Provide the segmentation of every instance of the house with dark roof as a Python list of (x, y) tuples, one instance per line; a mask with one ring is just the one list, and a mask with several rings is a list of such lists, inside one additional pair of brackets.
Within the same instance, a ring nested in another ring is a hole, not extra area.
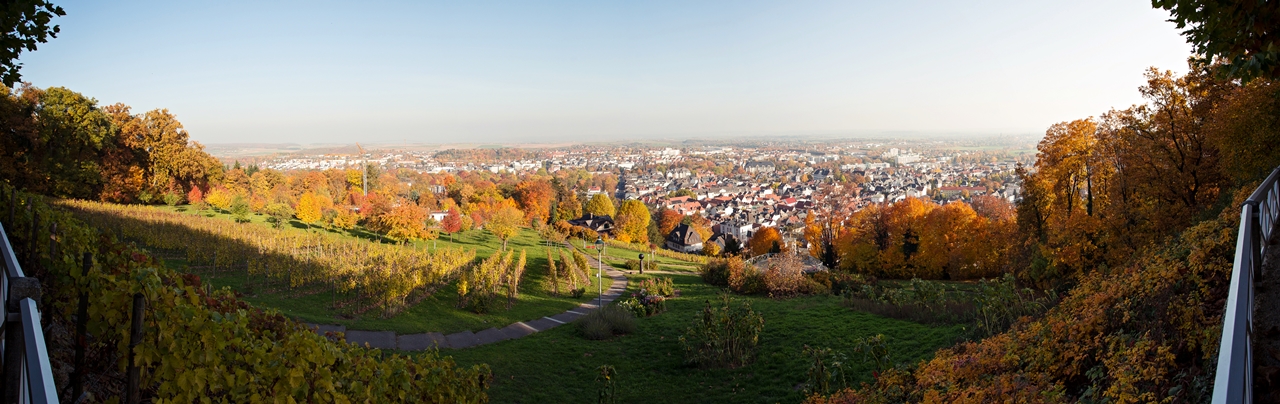
[(608, 215), (595, 215), (590, 213), (586, 213), (582, 217), (567, 221), (571, 225), (586, 228), (603, 235), (610, 235), (615, 227), (614, 221), (612, 217)]
[(664, 244), (666, 248), (680, 252), (691, 253), (700, 252), (703, 248), (703, 241), (701, 235), (690, 226), (686, 224), (680, 224), (669, 233)]

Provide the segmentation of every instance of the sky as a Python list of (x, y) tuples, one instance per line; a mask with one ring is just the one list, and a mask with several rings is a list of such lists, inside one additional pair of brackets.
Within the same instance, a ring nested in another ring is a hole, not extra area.
[(806, 135), (876, 137), (911, 134), (933, 136), (1040, 135), (1052, 123), (1094, 116), (1143, 101), (1137, 90), (1148, 67), (1184, 72), (1191, 49), (1164, 11), (1152, 9), (1146, 0), (930, 2), (916, 1), (839, 1), (323, 2), (56, 1), (68, 14), (53, 21), (62, 28), (58, 37), (21, 57), (23, 79), (39, 87), (62, 86), (97, 99), (101, 105), (125, 103), (138, 112), (165, 107), (176, 115), (194, 139), (203, 143), (400, 143), (547, 142)]

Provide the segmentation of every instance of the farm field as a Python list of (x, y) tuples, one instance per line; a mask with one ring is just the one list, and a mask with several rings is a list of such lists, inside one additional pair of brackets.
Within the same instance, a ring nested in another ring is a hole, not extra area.
[[(701, 369), (684, 364), (679, 337), (689, 327), (708, 299), (715, 299), (720, 290), (691, 275), (671, 275), (682, 295), (668, 301), (668, 312), (637, 320), (636, 333), (598, 342), (584, 339), (572, 324), (518, 339), (470, 349), (441, 351), (464, 365), (487, 363), (495, 374), (490, 394), (494, 403), (594, 403), (598, 394), (597, 367), (608, 364), (617, 370), (618, 402), (701, 402), (750, 403), (799, 402), (804, 396), (800, 388), (811, 361), (802, 353), (805, 345), (830, 348), (846, 353), (853, 364), (850, 383), (870, 382), (872, 366), (853, 350), (856, 339), (881, 334), (885, 335), (893, 361), (911, 363), (932, 357), (934, 350), (954, 344), (962, 335), (962, 326), (933, 327), (854, 311), (842, 306), (838, 296), (822, 295), (779, 300), (760, 297), (734, 297), (751, 302), (752, 308), (763, 316), (765, 323), (755, 362), (737, 369)], [(650, 275), (631, 275), (630, 286)]]

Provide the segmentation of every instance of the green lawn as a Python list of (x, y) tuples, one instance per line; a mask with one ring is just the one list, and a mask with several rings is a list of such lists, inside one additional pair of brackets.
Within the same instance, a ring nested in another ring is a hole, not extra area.
[[(645, 254), (646, 269), (654, 269), (663, 271), (684, 272), (694, 273), (700, 270), (701, 264), (668, 257), (657, 256), (647, 251), (641, 251), (619, 247), (605, 245), (603, 259), (605, 263), (625, 270), (625, 261), (633, 259), (639, 259), (639, 254)], [(594, 257), (599, 255), (595, 249), (585, 248), (582, 240), (578, 239), (569, 240), (575, 248)], [(593, 244), (587, 241), (587, 247)], [(656, 261), (657, 267), (653, 267)]]
[[(443, 287), (430, 297), (393, 317), (383, 318), (371, 311), (358, 318), (341, 318), (330, 307), (333, 300), (328, 292), (296, 297), (265, 293), (247, 294), (243, 299), (261, 307), (275, 308), (287, 315), (305, 322), (344, 325), (351, 329), (370, 330), (388, 330), (403, 334), (427, 332), (449, 333), (466, 330), (478, 331), (492, 327), (502, 327), (514, 322), (530, 320), (563, 312), (595, 297), (597, 288), (594, 275), (585, 286), (588, 292), (577, 300), (567, 296), (568, 288), (567, 283), (562, 276), (562, 296), (552, 296), (549, 289), (545, 244), (533, 230), (523, 229), (520, 234), (508, 241), (508, 249), (527, 251), (527, 267), (518, 301), (510, 310), (505, 309), (505, 297), (501, 308), (483, 315), (454, 307), (458, 299), (456, 286), (452, 284)], [(485, 231), (475, 230), (455, 234), (451, 241), (449, 236), (442, 236), (439, 240), (413, 243), (416, 248), (429, 249), (457, 247), (476, 250), (478, 259), (488, 257), (501, 248), (501, 242)], [(227, 286), (238, 291), (244, 291), (244, 272), (234, 271), (212, 273), (187, 269), (183, 259), (167, 259), (166, 264), (178, 270), (200, 273), (204, 279), (215, 287)], [(359, 230), (351, 231), (308, 228), (295, 221), (281, 231), (309, 231), (326, 233), (333, 237), (381, 240), (379, 236)], [(249, 225), (270, 226), (262, 215), (251, 215)], [(205, 211), (206, 216), (228, 220), (232, 220), (230, 215)], [(608, 288), (612, 281), (605, 276), (603, 288)], [(178, 208), (163, 207), (169, 210), (182, 210)], [(184, 213), (197, 214), (189, 209)], [(567, 250), (558, 246), (557, 251)]]
[[(683, 296), (669, 301), (667, 313), (638, 320), (638, 332), (606, 341), (591, 341), (580, 337), (572, 324), (518, 339), (469, 349), (443, 351), (465, 365), (488, 363), (496, 377), (489, 394), (496, 403), (595, 403), (599, 383), (595, 381), (597, 366), (612, 364), (618, 372), (619, 402), (742, 403), (799, 402), (803, 397), (799, 387), (811, 362), (801, 353), (804, 345), (827, 347), (846, 352), (855, 363), (856, 382), (870, 381), (871, 367), (852, 351), (852, 340), (877, 334), (886, 335), (894, 361), (913, 363), (931, 356), (936, 349), (954, 344), (961, 336), (961, 326), (933, 327), (856, 312), (840, 305), (838, 296), (812, 296), (783, 300), (744, 296), (766, 320), (756, 361), (742, 368), (703, 370), (685, 365), (678, 340), (705, 303), (719, 292), (718, 288), (704, 284), (696, 275), (672, 275)], [(631, 276), (632, 285), (647, 276)]]

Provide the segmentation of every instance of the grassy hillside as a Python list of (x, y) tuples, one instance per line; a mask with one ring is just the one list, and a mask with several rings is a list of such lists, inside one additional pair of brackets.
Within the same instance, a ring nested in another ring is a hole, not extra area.
[[(447, 350), (442, 353), (453, 356), (460, 364), (488, 363), (494, 374), (494, 384), (490, 391), (494, 403), (595, 403), (597, 391), (596, 369), (603, 364), (614, 365), (618, 374), (618, 402), (698, 402), (751, 403), (798, 402), (804, 398), (799, 387), (811, 363), (802, 353), (804, 345), (827, 347), (850, 353), (856, 381), (871, 381), (871, 365), (863, 363), (860, 356), (851, 353), (855, 339), (884, 333), (894, 360), (911, 363), (931, 357), (936, 349), (954, 344), (963, 332), (960, 326), (932, 327), (852, 311), (840, 305), (840, 297), (825, 295), (779, 300), (757, 297), (737, 297), (749, 301), (765, 322), (756, 362), (737, 369), (698, 369), (684, 364), (678, 337), (689, 327), (708, 299), (714, 298), (720, 289), (705, 284), (697, 276), (671, 275), (683, 295), (668, 302), (668, 312), (639, 320), (636, 333), (603, 341), (592, 341), (579, 336), (575, 326), (564, 326), (516, 340), (464, 350)], [(632, 286), (648, 276), (631, 276)]]

